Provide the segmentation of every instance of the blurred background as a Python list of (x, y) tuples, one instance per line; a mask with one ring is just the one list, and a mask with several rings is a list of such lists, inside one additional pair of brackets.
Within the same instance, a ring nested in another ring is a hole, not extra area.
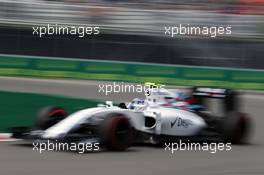
[[(264, 0), (0, 0), (0, 132), (11, 132), (7, 129), (16, 126), (31, 126), (35, 119), (35, 115), (39, 108), (49, 105), (64, 107), (67, 111), (71, 112), (96, 105), (98, 101), (110, 100), (117, 101), (129, 101), (139, 94), (115, 94), (111, 96), (106, 96), (98, 93), (98, 85), (112, 81), (140, 83), (151, 82), (171, 85), (175, 88), (197, 85), (240, 89), (243, 93), (241, 99), (241, 110), (251, 115), (256, 124), (256, 131), (251, 144), (243, 146), (232, 146), (232, 151), (213, 154), (206, 152), (178, 152), (174, 155), (167, 154), (164, 150), (151, 147), (134, 147), (124, 153), (115, 152), (84, 155), (83, 156), (67, 153), (51, 152), (41, 155), (24, 146), (8, 142), (0, 142), (0, 174), (41, 175), (64, 173), (64, 175), (77, 174), (109, 175), (125, 174), (129, 175), (142, 174), (154, 175), (178, 173), (182, 175), (193, 174), (199, 175), (240, 174), (264, 174), (263, 167), (264, 122), (263, 113), (264, 67)], [(177, 26), (180, 24), (194, 26), (232, 26), (232, 35), (223, 35), (213, 38), (206, 36), (189, 36), (176, 35), (172, 38), (164, 34), (164, 26)], [(67, 26), (100, 26), (100, 34), (95, 36), (88, 36), (81, 38), (77, 36), (63, 35), (47, 35), (40, 37), (32, 34), (32, 27), (42, 26), (55, 24)]]
[[(264, 69), (264, 62), (262, 58), (264, 54), (264, 22), (264, 0), (224, 0), (220, 1), (214, 0), (99, 0), (0, 0), (0, 53), (5, 54), (14, 54), (80, 58), (88, 59), (111, 60), (134, 61), (140, 62), (208, 66), (213, 66)], [(46, 36), (41, 38), (32, 35), (32, 26), (42, 25), (55, 24), (74, 26), (100, 26), (101, 35), (81, 38), (74, 36)], [(196, 26), (232, 26), (232, 35), (224, 35), (213, 38), (205, 36), (185, 36), (179, 35), (173, 38), (168, 37), (164, 33), (164, 26), (178, 26), (178, 24)]]

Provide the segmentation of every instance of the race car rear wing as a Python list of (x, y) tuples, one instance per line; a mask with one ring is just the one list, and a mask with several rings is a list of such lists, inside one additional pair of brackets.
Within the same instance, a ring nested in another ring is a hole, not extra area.
[(238, 93), (234, 91), (229, 89), (219, 88), (200, 87), (199, 87), (195, 87), (194, 89), (193, 87), (192, 95), (195, 99), (199, 99), (200, 102), (204, 101), (207, 98), (213, 98), (222, 99), (223, 104), (224, 102), (225, 110), (228, 111), (232, 111), (236, 110), (238, 106), (238, 102), (237, 97)]
[(192, 93), (193, 96), (209, 97), (214, 98), (226, 98), (228, 95), (230, 91), (231, 90), (225, 89), (215, 88), (199, 87), (195, 87)]

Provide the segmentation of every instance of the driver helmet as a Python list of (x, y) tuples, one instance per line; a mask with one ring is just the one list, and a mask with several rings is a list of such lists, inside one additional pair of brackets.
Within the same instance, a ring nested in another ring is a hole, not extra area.
[(128, 104), (128, 109), (134, 109), (140, 107), (144, 107), (145, 105), (145, 100), (142, 98), (136, 98), (132, 100), (133, 101)]

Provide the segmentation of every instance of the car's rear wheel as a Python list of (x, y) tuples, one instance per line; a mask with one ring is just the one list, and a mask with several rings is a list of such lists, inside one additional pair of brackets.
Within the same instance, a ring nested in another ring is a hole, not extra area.
[(37, 129), (44, 130), (48, 128), (62, 120), (68, 115), (66, 111), (63, 108), (51, 106), (49, 106), (42, 109), (38, 112), (36, 121), (35, 122), (35, 128)]
[(121, 114), (115, 114), (106, 118), (103, 125), (103, 131), (102, 133), (103, 141), (107, 149), (117, 151), (121, 151), (125, 150), (130, 146), (132, 138), (132, 128), (128, 118), (125, 116)]
[(224, 138), (227, 142), (230, 142), (235, 144), (239, 144), (247, 142), (248, 137), (250, 133), (252, 122), (251, 124), (250, 118), (246, 116), (246, 114), (238, 112), (230, 112), (229, 114), (224, 121), (223, 124), (222, 130)]

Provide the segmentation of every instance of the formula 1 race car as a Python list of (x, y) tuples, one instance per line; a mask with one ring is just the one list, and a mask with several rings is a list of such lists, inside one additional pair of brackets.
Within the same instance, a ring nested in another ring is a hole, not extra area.
[[(160, 144), (166, 142), (176, 141), (182, 139), (208, 141), (210, 140), (237, 143), (244, 143), (249, 133), (250, 125), (250, 120), (247, 115), (238, 111), (237, 98), (237, 94), (233, 91), (225, 89), (199, 88), (194, 88), (187, 100), (191, 103), (204, 106), (196, 110), (192, 110), (179, 108), (171, 108), (165, 107), (156, 102), (155, 96), (148, 98), (141, 104), (130, 109), (123, 102), (118, 106), (114, 106), (112, 102), (108, 101), (104, 104), (100, 104), (96, 107), (92, 108), (84, 109), (68, 115), (64, 109), (57, 107), (47, 107), (41, 110), (35, 123), (32, 128), (13, 128), (13, 137), (29, 140), (53, 140), (65, 142), (70, 142), (87, 143), (98, 142), (106, 148), (112, 150), (124, 150), (134, 143), (149, 143)], [(218, 112), (211, 111), (209, 108), (218, 109)]]

